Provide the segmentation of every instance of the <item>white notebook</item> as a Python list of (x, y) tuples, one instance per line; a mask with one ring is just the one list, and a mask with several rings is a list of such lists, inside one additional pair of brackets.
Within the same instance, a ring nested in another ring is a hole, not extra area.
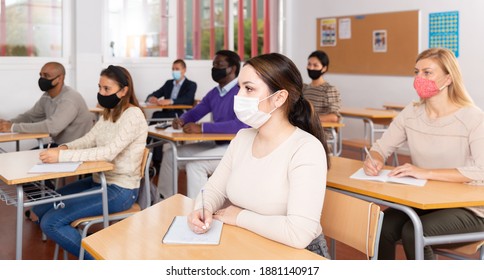
[(220, 239), (223, 226), (222, 222), (218, 220), (213, 219), (210, 229), (206, 233), (202, 234), (197, 234), (192, 231), (188, 226), (187, 221), (187, 216), (175, 216), (170, 226), (164, 236), (162, 242), (166, 244), (196, 244), (213, 245), (217, 245), (220, 243)]
[(392, 170), (381, 170), (379, 175), (377, 176), (369, 176), (365, 174), (363, 168), (361, 168), (349, 177), (353, 179), (364, 180), (376, 181), (383, 182), (396, 183), (408, 185), (419, 186), (423, 186), (426, 184), (427, 180), (422, 179), (418, 179), (411, 177), (402, 177), (400, 178), (388, 176), (388, 174)]
[(45, 173), (66, 172), (74, 172), (79, 167), (82, 162), (64, 162), (60, 163), (39, 163), (33, 166), (28, 172), (29, 173)]

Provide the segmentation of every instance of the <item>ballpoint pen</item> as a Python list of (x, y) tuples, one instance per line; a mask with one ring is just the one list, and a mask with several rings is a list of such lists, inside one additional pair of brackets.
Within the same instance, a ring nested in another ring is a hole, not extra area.
[(366, 146), (365, 145), (364, 149), (373, 166), (376, 168), (377, 168), (377, 166), (374, 160)]
[(47, 146), (47, 150), (51, 148), (50, 147), (53, 141), (52, 140), (50, 141), (49, 142)]
[(201, 193), (202, 205), (202, 212), (201, 217), (203, 222), (205, 223), (205, 216), (204, 211), (205, 213), (204, 198), (204, 189), (201, 189)]

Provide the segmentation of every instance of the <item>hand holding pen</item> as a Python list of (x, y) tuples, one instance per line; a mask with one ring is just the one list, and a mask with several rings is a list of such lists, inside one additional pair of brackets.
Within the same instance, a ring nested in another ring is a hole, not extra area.
[(189, 214), (187, 221), (188, 221), (188, 225), (192, 230), (194, 232), (200, 234), (204, 233), (208, 231), (212, 222), (212, 212), (207, 209), (205, 204), (204, 191), (202, 188), (200, 195), (201, 197), (202, 206), (200, 209), (196, 210)]
[(365, 145), (364, 149), (367, 156), (364, 162), (364, 166), (363, 167), (366, 175), (373, 176), (377, 176), (383, 167), (383, 160), (379, 154), (375, 153), (372, 154), (376, 156), (374, 156), (370, 153), (366, 146)]
[(40, 152), (39, 156), (40, 160), (44, 163), (57, 163), (59, 158), (59, 148), (51, 148), (53, 141), (50, 141), (48, 144), (46, 149)]

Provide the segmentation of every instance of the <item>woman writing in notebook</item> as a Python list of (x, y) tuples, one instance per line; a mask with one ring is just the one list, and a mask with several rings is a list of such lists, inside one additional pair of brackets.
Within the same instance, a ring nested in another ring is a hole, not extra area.
[[(93, 128), (83, 137), (54, 149), (45, 150), (40, 153), (40, 159), (45, 163), (77, 161), (108, 161), (114, 163), (114, 170), (105, 172), (108, 189), (108, 209), (110, 213), (122, 211), (130, 208), (137, 199), (140, 180), (140, 167), (147, 136), (147, 124), (144, 114), (139, 107), (134, 91), (132, 78), (127, 70), (121, 67), (112, 65), (101, 71), (99, 83), (98, 103), (105, 108), (102, 116)], [(78, 256), (80, 248), (81, 236), (77, 230), (70, 226), (71, 222), (80, 218), (102, 214), (102, 205), (101, 194), (71, 199), (64, 201), (65, 208), (54, 209), (52, 204), (45, 204), (33, 207), (32, 211), (38, 218), (43, 232), (51, 239), (72, 254)], [(62, 195), (76, 193), (100, 188), (100, 181), (98, 176), (94, 175), (93, 177), (80, 180), (65, 186), (58, 191)], [(92, 258), (87, 252), (85, 258)]]
[[(320, 223), (320, 217), (324, 198), (328, 159), (326, 144), (319, 119), (311, 105), (302, 95), (302, 78), (295, 64), (285, 56), (273, 53), (252, 58), (246, 62), (239, 75), (240, 90), (234, 100), (234, 110), (238, 118), (252, 128), (241, 130), (231, 142), (216, 170), (204, 187), (204, 206), (200, 194), (197, 199), (194, 210), (188, 217), (189, 226), (195, 233), (204, 233), (209, 229), (212, 219), (217, 219), (225, 223), (245, 228), (267, 238), (298, 248), (307, 248), (329, 258)], [(201, 208), (206, 209), (203, 216)]]
[[(415, 67), (414, 87), (420, 98), (420, 102), (408, 105), (395, 119), (380, 139), (376, 141), (370, 152), (372, 160), (368, 157), (363, 164), (366, 175), (377, 175), (382, 168), (387, 157), (403, 144), (407, 142), (412, 160), (412, 164), (406, 164), (397, 167), (388, 175), (398, 177), (409, 176), (421, 179), (463, 183), (482, 184), (484, 179), (484, 113), (476, 107), (465, 89), (457, 61), (453, 53), (447, 49), (431, 48), (418, 55)], [(415, 210), (422, 220), (424, 236), (429, 236), (460, 233), (484, 231), (484, 207), (470, 207), (435, 210)], [(398, 210), (388, 208), (385, 212), (378, 254), (380, 259), (395, 259), (395, 243), (401, 238), (407, 259), (415, 259), (414, 234), (413, 225), (406, 214)], [(424, 259), (434, 259), (434, 254), (430, 245), (424, 248)]]

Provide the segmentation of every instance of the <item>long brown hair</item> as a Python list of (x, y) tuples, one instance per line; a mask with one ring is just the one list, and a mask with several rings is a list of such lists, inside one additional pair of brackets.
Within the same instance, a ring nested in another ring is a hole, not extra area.
[(272, 92), (284, 89), (288, 92), (288, 97), (282, 108), (290, 123), (311, 134), (317, 138), (322, 144), (326, 153), (328, 169), (330, 165), (329, 154), (325, 133), (323, 131), (319, 117), (315, 112), (313, 106), (308, 100), (304, 98), (302, 91), (303, 85), (303, 81), (300, 72), (292, 61), (285, 56), (277, 53), (270, 53), (251, 58), (243, 65), (251, 65)]
[(111, 120), (112, 122), (116, 122), (124, 111), (131, 106), (139, 107), (139, 103), (136, 97), (134, 90), (133, 82), (132, 78), (130, 74), (124, 67), (111, 65), (107, 68), (102, 70), (99, 76), (105, 76), (111, 80), (116, 81), (120, 88), (128, 87), (127, 93), (113, 109), (109, 109), (105, 108), (102, 115), (105, 120)]

